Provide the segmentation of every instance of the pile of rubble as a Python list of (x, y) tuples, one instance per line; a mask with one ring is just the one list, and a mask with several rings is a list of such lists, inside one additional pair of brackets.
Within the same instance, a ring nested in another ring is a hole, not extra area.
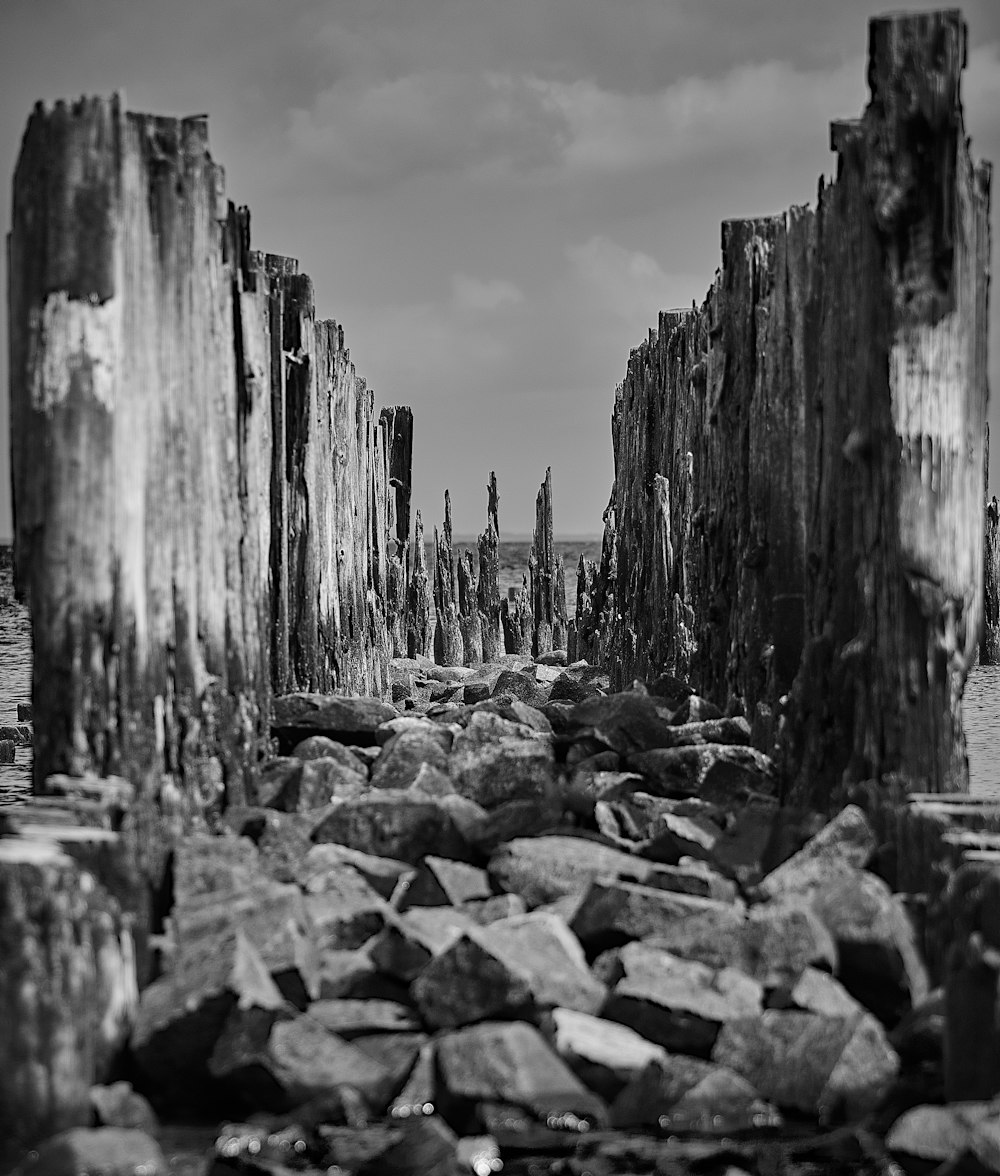
[[(393, 664), (395, 706), (371, 699), (296, 694), (276, 700), (272, 730), (278, 755), (262, 767), (258, 806), (227, 809), (216, 832), (187, 838), (174, 853), (172, 905), (156, 943), (160, 974), (142, 991), (127, 1057), (128, 1075), (168, 1119), (210, 1113), (225, 1121), (205, 1170), (210, 1173), (421, 1173), (729, 1173), (891, 1172), (896, 1159), (952, 1172), (960, 1157), (1000, 1172), (1000, 1113), (990, 1105), (934, 1106), (941, 1098), (941, 996), (931, 992), (904, 903), (879, 876), (877, 840), (862, 810), (849, 805), (833, 821), (778, 805), (779, 779), (769, 758), (751, 747), (748, 723), (722, 714), (672, 677), (611, 695), (601, 671), (551, 655), (468, 670), (409, 660)], [(22, 1171), (112, 1170), (112, 1155), (141, 1156), (148, 1176), (164, 1162), (151, 1136), (154, 1112), (130, 1086), (94, 1091), (96, 1129), (71, 1131), (43, 1145)]]

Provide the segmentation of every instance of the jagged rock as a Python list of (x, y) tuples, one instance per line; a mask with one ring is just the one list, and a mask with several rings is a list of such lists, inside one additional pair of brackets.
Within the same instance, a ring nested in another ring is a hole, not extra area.
[(772, 1008), (796, 1009), (832, 1017), (849, 1017), (864, 1013), (864, 1009), (833, 976), (809, 966), (790, 982), (778, 987), (769, 995), (768, 1006)]
[(677, 864), (684, 856), (710, 862), (715, 862), (714, 849), (721, 835), (721, 827), (712, 820), (702, 815), (685, 815), (663, 811), (655, 820), (648, 836), (637, 844), (636, 850), (645, 857), (667, 864)]
[(588, 1087), (610, 1101), (639, 1073), (654, 1061), (666, 1062), (668, 1056), (665, 1050), (624, 1025), (576, 1010), (556, 1008), (551, 1012), (552, 1043), (557, 1053)]
[(791, 984), (810, 964), (824, 965), (832, 970), (836, 967), (838, 958), (836, 946), (828, 930), (811, 909), (803, 903), (785, 902), (751, 908), (744, 919), (704, 919), (687, 923), (674, 922), (666, 932), (645, 938), (648, 943), (682, 957), (699, 961), (713, 967), (733, 966), (768, 987)]
[(538, 683), (533, 675), (525, 671), (505, 670), (500, 671), (490, 695), (495, 698), (505, 695), (534, 707), (542, 705), (548, 700), (548, 691)]
[(323, 1136), (328, 1148), (326, 1158), (331, 1166), (328, 1170), (349, 1172), (357, 1176), (455, 1176), (459, 1142), (449, 1127), (438, 1117), (430, 1114), (395, 1122), (392, 1127), (345, 1128), (323, 1128)]
[[(951, 1163), (968, 1153), (979, 1161), (987, 1172), (1000, 1172), (1000, 1154), (996, 1148), (997, 1131), (1000, 1126), (1000, 1105), (994, 1102), (964, 1102), (945, 1106), (923, 1105), (910, 1108), (895, 1121), (886, 1136), (886, 1148), (893, 1153), (933, 1163)], [(958, 1172), (968, 1170), (959, 1166)]]
[(262, 807), (234, 811), (226, 810), (226, 824), (232, 823), (237, 833), (250, 838), (256, 844), (263, 872), (279, 883), (295, 881), (302, 862), (312, 845), (311, 834), (315, 819), (315, 813), (284, 812)]
[(542, 710), (535, 705), (524, 702), (517, 698), (512, 698), (510, 705), (511, 719), (543, 736), (552, 737), (554, 733), (551, 723)]
[(435, 797), (457, 796), (455, 788), (449, 775), (444, 771), (427, 763), (422, 763), (419, 768), (412, 782), (408, 787), (409, 791)]
[(494, 896), (487, 871), (463, 862), (428, 855), (397, 897), (395, 905), (401, 911), (413, 906), (437, 906), (450, 905), (457, 906), (471, 901), (488, 899)]
[(472, 705), (486, 701), (490, 697), (491, 691), (489, 683), (484, 681), (466, 682), (463, 687), (463, 702), (467, 705)]
[(725, 902), (735, 901), (739, 895), (735, 883), (712, 868), (707, 862), (682, 855), (677, 865), (657, 864), (655, 869), (651, 870), (646, 879), (648, 885), (677, 893), (703, 897)]
[(621, 948), (619, 962), (624, 974), (609, 994), (603, 1013), (607, 1018), (630, 1026), (647, 1038), (669, 1050), (687, 1054), (709, 1056), (722, 1024), (759, 1014), (763, 1006), (763, 990), (760, 984), (733, 968), (715, 969), (639, 943), (633, 943)]
[(77, 1127), (61, 1132), (38, 1144), (14, 1171), (13, 1176), (75, 1176), (80, 1172), (90, 1176), (134, 1176), (141, 1171), (143, 1176), (169, 1176), (170, 1169), (159, 1144), (143, 1130), (108, 1126), (96, 1128)]
[(453, 735), (447, 728), (434, 725), (434, 729), (402, 731), (395, 733), (384, 746), (372, 769), (371, 786), (377, 788), (405, 789), (412, 785), (425, 765), (446, 774)]
[(357, 759), (354, 767), (348, 767), (340, 760), (332, 757), (311, 759), (305, 762), (289, 756), (268, 761), (261, 770), (257, 785), (257, 795), (261, 804), (283, 812), (306, 812), (324, 807), (335, 799), (345, 799), (363, 794), (367, 788), (367, 775)]
[(782, 893), (797, 892), (814, 885), (828, 873), (841, 873), (847, 866), (862, 869), (868, 864), (877, 847), (877, 839), (863, 811), (855, 805), (848, 805), (797, 852), (768, 874), (760, 883), (758, 888), (762, 894), (771, 897)]
[(320, 952), (318, 998), (322, 1000), (341, 999), (351, 996), (367, 981), (374, 977), (376, 971), (375, 966), (366, 949), (328, 949)]
[(16, 709), (18, 722), (31, 722), (33, 718), (33, 708), (31, 703), (18, 703)]
[(461, 934), (479, 925), (469, 914), (450, 907), (415, 907), (391, 920), (371, 948), (371, 957), (378, 969), (386, 974), (408, 983), (426, 967), (434, 957), (448, 948)]
[(326, 890), (331, 882), (336, 885), (345, 868), (353, 869), (375, 891), (384, 899), (391, 898), (400, 882), (413, 874), (413, 866), (395, 859), (373, 855), (335, 843), (312, 844), (296, 871), (295, 880), (308, 894), (319, 894)]
[(564, 922), (554, 915), (537, 912), (494, 922), (486, 929), (470, 929), (431, 961), (414, 982), (411, 991), (426, 1022), (438, 1028), (449, 1028), (502, 1015), (515, 1015), (526, 1010), (559, 1006), (595, 1013), (606, 997), (605, 987), (592, 977), (581, 947)]
[(310, 735), (324, 735), (339, 743), (365, 745), (373, 743), (376, 729), (383, 723), (397, 716), (395, 708), (375, 698), (302, 693), (295, 693), (276, 697), (273, 701), (272, 733), (278, 740), (280, 753), (284, 754)]
[(833, 935), (839, 954), (838, 976), (850, 992), (870, 1011), (886, 1024), (895, 1024), (906, 1011), (926, 998), (929, 988), (927, 973), (916, 944), (914, 928), (901, 901), (880, 878), (859, 869), (848, 869), (825, 878), (822, 884), (811, 888), (808, 893), (811, 906)]
[(352, 999), (341, 998), (313, 1001), (306, 1009), (306, 1015), (329, 1031), (347, 1040), (364, 1035), (388, 1033), (407, 1033), (419, 1028), (419, 1022), (412, 1010), (398, 1002), (374, 999)]
[(892, 1088), (900, 1064), (876, 1018), (867, 1013), (846, 1017), (830, 1017), (808, 1012), (767, 1010), (759, 1016), (730, 1021), (720, 1031), (711, 1058), (743, 1075), (764, 1097), (783, 1107), (816, 1114), (825, 1122), (842, 1112), (850, 1118), (860, 1117), (878, 1105)]
[(722, 711), (713, 703), (693, 693), (689, 693), (681, 701), (672, 715), (671, 722), (677, 725), (685, 725), (691, 723), (718, 720), (723, 718)]
[(516, 838), (500, 846), (491, 858), (488, 866), (489, 874), (500, 888), (520, 894), (530, 908), (565, 896), (582, 892), (594, 878), (606, 876), (640, 880), (646, 878), (651, 871), (650, 863), (589, 838), (554, 834), (540, 837)]
[(321, 735), (313, 735), (302, 740), (292, 749), (291, 756), (304, 762), (316, 759), (337, 759), (346, 769), (360, 772), (367, 776), (367, 766), (358, 756), (342, 743)]
[(667, 737), (670, 741), (664, 745), (669, 747), (696, 746), (708, 744), (724, 744), (746, 746), (751, 745), (751, 726), (744, 717), (719, 718), (683, 723), (669, 727)]
[(466, 840), (481, 854), (492, 855), (501, 844), (520, 838), (529, 838), (551, 833), (564, 825), (564, 810), (559, 796), (555, 790), (541, 797), (511, 799), (487, 811), (476, 805), (464, 812), (458, 805), (475, 805), (465, 797), (443, 797), (442, 803), (452, 815)]
[(314, 929), (313, 938), (319, 950), (350, 950), (358, 948), (381, 931), (391, 910), (383, 897), (379, 894), (351, 866), (344, 864), (339, 871), (329, 870), (323, 875), (323, 888), (305, 895), (306, 907)]
[(599, 696), (601, 692), (595, 684), (583, 681), (571, 672), (563, 672), (552, 684), (549, 694), (549, 705), (562, 701), (577, 704)]
[(816, 822), (821, 819), (817, 813), (779, 805), (776, 798), (757, 798), (736, 813), (713, 846), (713, 859), (745, 887), (753, 886), (777, 863), (785, 860), (817, 832)]
[(746, 915), (741, 905), (664, 891), (654, 887), (620, 881), (597, 879), (590, 886), (584, 895), (571, 922), (571, 929), (586, 946), (596, 949), (634, 939), (672, 934), (676, 923), (704, 916), (740, 925)]
[(133, 1129), (155, 1135), (159, 1126), (157, 1117), (147, 1099), (135, 1090), (128, 1081), (120, 1081), (107, 1085), (96, 1085), (91, 1087), (88, 1094), (97, 1126)]
[(571, 717), (579, 739), (590, 735), (604, 746), (624, 756), (669, 746), (668, 718), (658, 707), (656, 701), (646, 694), (629, 691), (604, 696), (591, 698), (578, 703)]
[(244, 838), (191, 835), (177, 846), (174, 868), (175, 903), (169, 920), (167, 971), (142, 990), (131, 1040), (132, 1052), (141, 1070), (165, 1093), (194, 1097), (205, 1076), (204, 1063), (235, 1000), (239, 965), (249, 950), (290, 1001), (302, 1005), (319, 990), (319, 963), (311, 943), (312, 930), (303, 895), (297, 886), (266, 880), (255, 846)]
[(484, 899), (468, 901), (462, 904), (460, 910), (469, 915), (481, 926), (486, 926), (499, 920), (527, 913), (527, 906), (521, 896), (514, 894), (500, 894)]
[(754, 1087), (739, 1075), (725, 1067), (699, 1059), (675, 1054), (652, 1061), (635, 1075), (614, 1101), (610, 1110), (612, 1124), (619, 1128), (653, 1128), (663, 1132), (697, 1132), (707, 1134), (728, 1134), (781, 1126), (781, 1117), (773, 1106), (761, 1099)]
[(437, 1089), (436, 1042), (430, 1038), (421, 1047), (402, 1088), (392, 1101), (389, 1110), (390, 1116), (396, 1120), (431, 1114), (436, 1109)]
[(554, 1052), (536, 1028), (522, 1022), (486, 1022), (445, 1034), (438, 1042), (437, 1057), (442, 1080), (452, 1096), (469, 1100), (500, 1102), (526, 1108), (543, 1121), (551, 1114), (570, 1112), (593, 1123), (606, 1122), (607, 1114), (604, 1104), (581, 1084), (576, 1076)]
[(333, 807), (315, 827), (312, 839), (319, 843), (332, 842), (378, 856), (395, 858), (410, 863), (416, 863), (429, 852), (461, 858), (467, 850), (448, 812), (441, 802), (422, 793), (382, 789), (359, 798), (344, 801)]
[(446, 750), (450, 750), (451, 742), (456, 732), (451, 726), (442, 724), (426, 717), (414, 715), (400, 715), (380, 725), (374, 734), (377, 747), (383, 747), (399, 734), (422, 734), (441, 741)]
[(392, 1075), (388, 1069), (356, 1046), (331, 1033), (306, 1014), (285, 1021), (259, 1009), (234, 1010), (208, 1061), (209, 1069), (216, 1078), (227, 1079), (250, 1105), (277, 1111), (286, 1110), (342, 1086), (358, 1091), (372, 1110), (381, 1111), (391, 1094)]
[(554, 787), (554, 754), (550, 743), (525, 727), (513, 724), (485, 712), (475, 712), (465, 730), (455, 738), (449, 761), (449, 773), (459, 793), (488, 808), (493, 807), (504, 801), (521, 798), (534, 799), (544, 795)]
[(769, 757), (753, 748), (717, 743), (694, 746), (662, 747), (631, 754), (626, 761), (627, 767), (643, 775), (649, 786), (666, 795), (697, 796), (716, 803), (731, 804), (742, 802), (752, 796), (773, 794), (777, 786), (775, 768)]

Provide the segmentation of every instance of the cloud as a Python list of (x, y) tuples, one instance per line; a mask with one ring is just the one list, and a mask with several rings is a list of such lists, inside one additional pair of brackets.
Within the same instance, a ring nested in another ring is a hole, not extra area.
[(453, 300), (458, 309), (472, 312), (495, 311), (504, 306), (515, 305), (523, 301), (523, 292), (510, 281), (499, 279), (482, 280), (462, 274), (454, 274), (452, 280)]
[(297, 108), (290, 112), (290, 137), (293, 147), (305, 156), (327, 160), (332, 173), (366, 185), (393, 183), (417, 173), (484, 170), (490, 174), (537, 169), (555, 161), (567, 134), (562, 114), (548, 101), (544, 91), (523, 78), (501, 73), (471, 74), (438, 70), (413, 74), (370, 85), (351, 77), (320, 93), (309, 109)]
[(637, 332), (643, 324), (654, 325), (659, 310), (689, 304), (692, 298), (707, 281), (687, 275), (669, 275), (654, 258), (645, 252), (627, 249), (604, 235), (596, 235), (582, 243), (569, 246), (566, 250), (577, 289), (602, 311), (630, 323)]

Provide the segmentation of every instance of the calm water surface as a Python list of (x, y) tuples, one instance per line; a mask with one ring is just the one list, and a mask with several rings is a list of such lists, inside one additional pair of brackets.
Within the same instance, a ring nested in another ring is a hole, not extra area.
[[(977, 666), (972, 670), (967, 684), (964, 702), (964, 719), (970, 768), (971, 791), (978, 795), (1000, 798), (1000, 666)], [(31, 658), (30, 631), (27, 610), (14, 601), (9, 549), (0, 548), (0, 725), (13, 724), (17, 719), (17, 703), (29, 701), (31, 692)], [(31, 748), (18, 748), (15, 764), (0, 764), (0, 805), (19, 799), (30, 791)], [(502, 543), (501, 548), (500, 590), (518, 585), (527, 564), (528, 543)], [(581, 551), (590, 559), (599, 559), (600, 543), (567, 542), (555, 544), (566, 563), (567, 599), (572, 602), (575, 592), (577, 560)]]

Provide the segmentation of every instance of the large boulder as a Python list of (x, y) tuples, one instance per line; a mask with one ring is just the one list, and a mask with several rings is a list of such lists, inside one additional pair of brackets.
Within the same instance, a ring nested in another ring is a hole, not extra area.
[(731, 1020), (722, 1027), (712, 1053), (712, 1060), (728, 1067), (745, 1077), (764, 1097), (784, 1108), (799, 1110), (829, 1121), (842, 1113), (853, 1119), (866, 1115), (885, 1099), (895, 1082), (900, 1064), (878, 1021), (867, 1012), (839, 1018), (803, 1011), (766, 1010), (758, 1016)]
[(508, 1016), (558, 1006), (594, 1013), (601, 1007), (607, 993), (603, 985), (590, 974), (581, 946), (561, 919), (551, 914), (538, 912), (497, 921), (482, 929), (470, 930), (436, 956), (413, 982), (411, 992), (426, 1022), (437, 1028), (450, 1028), (501, 1016)]
[(536, 800), (553, 791), (555, 783), (555, 761), (551, 742), (530, 729), (484, 712), (475, 712), (466, 729), (455, 737), (448, 765), (449, 773), (459, 794), (489, 808), (514, 799)]
[(583, 892), (593, 880), (599, 877), (618, 877), (638, 881), (646, 878), (653, 868), (651, 864), (638, 857), (613, 848), (591, 838), (559, 834), (535, 837), (518, 838), (501, 845), (492, 856), (488, 867), (490, 875), (499, 888), (520, 894), (529, 906), (539, 906), (564, 896)]
[(706, 918), (741, 925), (746, 915), (742, 904), (725, 902), (662, 890), (656, 887), (600, 878), (591, 883), (581, 899), (571, 922), (571, 929), (589, 950), (596, 950), (635, 939), (671, 934), (678, 923)]
[(439, 800), (418, 792), (381, 789), (359, 798), (344, 801), (330, 808), (314, 828), (313, 839), (317, 843), (331, 842), (377, 856), (394, 858), (409, 863), (417, 863), (429, 852), (460, 858), (466, 853), (466, 847), (446, 809)]
[(426, 765), (443, 773), (447, 771), (449, 754), (453, 738), (450, 730), (435, 724), (430, 729), (398, 731), (386, 742), (372, 769), (371, 784), (374, 788), (406, 789), (412, 785), (420, 773), (422, 767)]
[(375, 698), (342, 696), (308, 693), (294, 693), (276, 697), (273, 701), (272, 734), (277, 738), (280, 753), (285, 754), (306, 738), (313, 735), (324, 735), (333, 740), (345, 744), (369, 745), (373, 743), (377, 728), (383, 723), (397, 716), (395, 708)]
[(666, 1062), (668, 1055), (662, 1046), (656, 1045), (625, 1025), (573, 1009), (555, 1008), (551, 1014), (551, 1038), (555, 1050), (587, 1086), (607, 1099), (612, 1099), (653, 1061)]
[(707, 1057), (711, 1052), (721, 1027), (728, 1022), (758, 1015), (763, 1007), (763, 990), (760, 984), (733, 968), (714, 969), (694, 961), (688, 961), (640, 943), (631, 943), (619, 952), (619, 964), (624, 974), (611, 991), (603, 1011), (605, 1017), (629, 1026), (650, 1040), (671, 1051)]
[(669, 796), (696, 796), (722, 804), (742, 803), (755, 796), (773, 794), (777, 787), (777, 773), (770, 758), (755, 748), (716, 743), (687, 746), (658, 748), (631, 754), (627, 760), (627, 766), (645, 777), (648, 789)]
[(770, 898), (784, 893), (800, 892), (821, 883), (828, 874), (840, 874), (847, 867), (862, 869), (869, 863), (877, 847), (877, 839), (863, 811), (855, 805), (848, 805), (796, 852), (766, 875), (759, 885), (760, 894)]

